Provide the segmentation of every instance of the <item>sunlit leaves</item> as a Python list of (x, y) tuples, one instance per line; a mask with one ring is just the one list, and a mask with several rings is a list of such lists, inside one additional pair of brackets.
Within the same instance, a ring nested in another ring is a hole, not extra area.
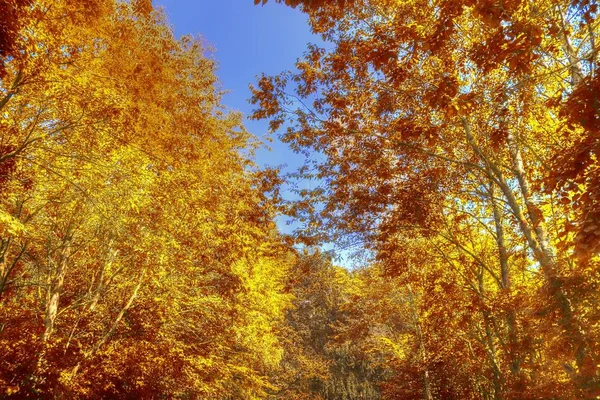
[(261, 396), (272, 386), (267, 377), (280, 361), (282, 349), (277, 331), (291, 300), (283, 291), (282, 274), (287, 270), (286, 251), (274, 229), (273, 216), (277, 206), (271, 196), (279, 184), (276, 173), (255, 171), (247, 155), (256, 144), (241, 125), (241, 116), (222, 107), (213, 62), (201, 40), (188, 37), (176, 40), (163, 15), (152, 9), (151, 2), (71, 1), (33, 1), (30, 15), (23, 15), (15, 41), (18, 53), (1, 54), (6, 70), (1, 86), (2, 136), (1, 154), (0, 268), (0, 342), (5, 350), (0, 370), (1, 396), (49, 398), (63, 396), (80, 398), (173, 396), (178, 397)]
[[(397, 285), (413, 285), (415, 298), (423, 295), (423, 329), (433, 322), (456, 334), (439, 342), (435, 328), (425, 332), (420, 342), (440, 356), (435, 361), (414, 351), (426, 363), (420, 373), (408, 372), (414, 365), (394, 366), (421, 390), (424, 398), (435, 397), (527, 397), (539, 388), (549, 397), (591, 397), (599, 378), (597, 364), (598, 313), (590, 305), (599, 301), (589, 288), (596, 286), (593, 270), (597, 268), (597, 108), (595, 96), (598, 27), (595, 2), (451, 1), (369, 1), (325, 2), (301, 9), (309, 15), (311, 27), (326, 43), (321, 48), (311, 45), (294, 70), (275, 77), (262, 77), (252, 94), (257, 118), (269, 118), (275, 126), (288, 125), (281, 138), (309, 157), (299, 177), (319, 180), (319, 187), (299, 193), (304, 197), (290, 208), (308, 224), (300, 234), (309, 244), (319, 238), (357, 240), (372, 249), (386, 274), (404, 279)], [(456, 370), (449, 374), (438, 368), (453, 351), (472, 361), (463, 372)], [(530, 357), (535, 343), (542, 343), (538, 358)], [(540, 371), (539, 380), (528, 380), (528, 371)], [(573, 368), (565, 372), (560, 361)], [(394, 335), (383, 336), (394, 343)]]

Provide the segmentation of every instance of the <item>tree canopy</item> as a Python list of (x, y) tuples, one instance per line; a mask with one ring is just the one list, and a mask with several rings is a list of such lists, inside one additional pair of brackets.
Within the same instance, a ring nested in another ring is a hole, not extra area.
[[(598, 153), (597, 60), (597, 4), (592, 1), (529, 2), (523, 1), (418, 1), (359, 0), (339, 2), (289, 2), (309, 15), (312, 31), (321, 35), (324, 45), (310, 45), (292, 72), (260, 77), (253, 91), (254, 118), (269, 118), (274, 129), (284, 126), (283, 140), (310, 157), (299, 176), (324, 182), (319, 187), (304, 192), (304, 200), (291, 205), (291, 213), (308, 222), (302, 235), (309, 243), (347, 238), (358, 240), (374, 251), (381, 273), (401, 280), (409, 306), (414, 303), (414, 345), (421, 363), (414, 395), (429, 398), (590, 398), (598, 395), (598, 246), (597, 157)], [(401, 392), (410, 384), (396, 384)]]
[[(254, 154), (261, 142), (244, 127), (242, 114), (226, 108), (215, 71), (216, 59), (200, 37), (175, 37), (164, 13), (147, 0), (0, 0), (0, 349), (0, 397), (10, 399), (117, 398), (349, 400), (384, 399), (594, 399), (600, 397), (600, 129), (598, 61), (598, 8), (596, 0), (437, 0), (275, 0), (306, 14), (312, 30), (323, 42), (309, 45), (292, 70), (258, 77), (252, 88), (253, 119), (264, 119), (294, 151), (306, 155), (306, 162), (293, 177), (257, 165)], [(356, 246), (371, 257), (360, 269), (342, 269), (319, 245)], [(293, 237), (280, 233), (274, 219), (285, 213), (303, 224)], [(287, 201), (280, 185), (305, 179), (317, 184)]]

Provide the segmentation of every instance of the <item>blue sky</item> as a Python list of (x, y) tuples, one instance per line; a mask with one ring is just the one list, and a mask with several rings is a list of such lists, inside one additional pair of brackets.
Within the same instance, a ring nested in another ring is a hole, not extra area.
[[(256, 81), (256, 76), (262, 73), (273, 75), (288, 69), (293, 69), (296, 59), (302, 55), (308, 42), (318, 42), (318, 37), (311, 34), (305, 15), (299, 11), (277, 3), (273, 0), (262, 6), (255, 6), (253, 0), (154, 0), (155, 7), (163, 7), (168, 16), (169, 21), (177, 36), (190, 34), (202, 36), (215, 50), (215, 57), (219, 65), (217, 73), (224, 89), (230, 92), (223, 98), (223, 103), (229, 108), (240, 111), (245, 115), (249, 115), (253, 107), (247, 102), (251, 95), (248, 85)], [(271, 151), (265, 148), (258, 151), (256, 155), (256, 162), (262, 166), (288, 165), (284, 170), (290, 172), (302, 164), (303, 157), (295, 154), (284, 144), (279, 141), (275, 135), (271, 135), (273, 142), (269, 144)], [(246, 120), (245, 125), (248, 130), (260, 138), (268, 136), (268, 121), (254, 121)], [(279, 217), (278, 224), (281, 231), (289, 233), (292, 228), (284, 223), (285, 219)]]

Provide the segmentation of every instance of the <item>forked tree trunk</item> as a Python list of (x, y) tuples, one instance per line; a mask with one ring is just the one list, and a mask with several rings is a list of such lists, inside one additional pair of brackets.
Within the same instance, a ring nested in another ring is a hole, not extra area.
[(547, 232), (545, 226), (545, 218), (533, 202), (529, 183), (525, 171), (523, 160), (518, 142), (512, 133), (507, 136), (507, 141), (511, 155), (513, 170), (519, 184), (520, 191), (527, 210), (528, 216), (534, 228), (534, 232), (539, 246), (537, 258), (547, 282), (552, 296), (555, 300), (561, 315), (560, 324), (569, 337), (575, 347), (575, 360), (578, 367), (582, 367), (589, 356), (588, 347), (583, 330), (576, 316), (570, 299), (563, 286), (563, 282), (559, 275), (559, 270), (554, 252), (549, 244)]
[(492, 173), (490, 177), (501, 189), (514, 215), (517, 219), (520, 227), (548, 285), (550, 293), (558, 308), (561, 316), (559, 323), (576, 348), (575, 359), (577, 366), (581, 368), (589, 356), (588, 348), (583, 331), (574, 314), (571, 302), (567, 295), (557, 274), (557, 266), (555, 257), (548, 242), (544, 218), (533, 202), (520, 151), (517, 143), (512, 133), (508, 135), (507, 142), (511, 155), (513, 172), (519, 183), (521, 194), (527, 209), (527, 217), (524, 213), (512, 190), (509, 186), (500, 168), (486, 156), (476, 143), (467, 120), (463, 117), (462, 121), (467, 141), (470, 146), (476, 154), (486, 165)]

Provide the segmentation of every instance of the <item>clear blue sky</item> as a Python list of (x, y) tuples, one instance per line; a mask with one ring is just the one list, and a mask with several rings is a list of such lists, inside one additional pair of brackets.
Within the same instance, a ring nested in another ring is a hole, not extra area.
[[(248, 85), (256, 81), (256, 76), (262, 73), (273, 75), (288, 69), (293, 69), (296, 59), (302, 55), (308, 42), (318, 42), (319, 38), (311, 34), (305, 15), (299, 11), (277, 3), (273, 0), (262, 6), (255, 6), (253, 0), (154, 0), (155, 7), (163, 7), (168, 16), (169, 21), (177, 36), (190, 34), (202, 36), (215, 50), (215, 57), (219, 65), (217, 73), (224, 89), (230, 92), (223, 98), (223, 103), (229, 108), (240, 111), (247, 117), (253, 108), (248, 102), (251, 95)], [(287, 165), (284, 171), (291, 172), (303, 163), (303, 157), (295, 154), (284, 144), (279, 141), (275, 135), (271, 135), (274, 141), (269, 144), (272, 150), (262, 149), (256, 153), (256, 162), (262, 166), (272, 166)], [(268, 121), (254, 121), (246, 120), (245, 127), (260, 139), (268, 135)], [(280, 218), (278, 224), (281, 231), (289, 233), (292, 229), (284, 223), (284, 219)]]

